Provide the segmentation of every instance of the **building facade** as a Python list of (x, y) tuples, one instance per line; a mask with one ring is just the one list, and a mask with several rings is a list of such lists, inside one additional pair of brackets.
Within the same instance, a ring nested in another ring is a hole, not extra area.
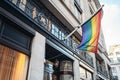
[(110, 45), (109, 53), (109, 57), (111, 61), (111, 64), (110, 62), (111, 66), (113, 75), (113, 80), (120, 80), (120, 45), (112, 45), (111, 47)]
[(81, 51), (76, 48), (80, 43), (82, 34), (81, 28), (79, 29), (71, 36), (68, 39), (64, 40), (64, 37), (68, 35), (72, 30), (74, 30), (76, 26), (78, 26), (83, 23), (88, 19), (89, 19), (92, 14), (100, 8), (100, 4), (98, 0), (33, 0), (3, 0), (1, 1), (0, 2), (0, 80), (111, 80), (111, 70), (109, 62), (109, 59), (106, 50), (104, 41), (104, 37), (102, 33), (102, 28), (101, 30), (99, 42), (98, 53), (99, 54), (95, 54), (90, 52)]

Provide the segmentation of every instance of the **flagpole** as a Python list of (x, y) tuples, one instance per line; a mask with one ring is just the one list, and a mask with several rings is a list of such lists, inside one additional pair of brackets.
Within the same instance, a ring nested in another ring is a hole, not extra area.
[(96, 15), (100, 9), (103, 9), (101, 8), (105, 6), (103, 4), (92, 16), (83, 23), (82, 24), (78, 26), (76, 26), (74, 30), (63, 39), (65, 40), (69, 37), (76, 31), (81, 27), (81, 25), (82, 25), (87, 22), (87, 21), (93, 17), (94, 17), (95, 13)]
[(63, 39), (65, 40), (69, 37), (82, 26), (76, 26), (74, 30)]

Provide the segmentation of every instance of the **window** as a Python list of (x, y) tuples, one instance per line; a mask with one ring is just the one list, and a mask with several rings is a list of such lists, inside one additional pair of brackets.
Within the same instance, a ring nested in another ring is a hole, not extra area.
[(54, 24), (52, 24), (52, 34), (56, 36), (58, 39), (58, 33), (59, 31), (58, 27)]
[(24, 11), (26, 6), (26, 2), (28, 1), (25, 0), (12, 0), (12, 2), (18, 6), (20, 6), (18, 7)]
[(88, 80), (92, 80), (92, 74), (91, 73), (87, 71), (87, 78)]
[(65, 74), (67, 75), (62, 75), (60, 76), (60, 80), (73, 80), (73, 76), (71, 75)]
[(112, 67), (112, 72), (115, 73), (117, 72), (116, 67)]
[(86, 73), (84, 68), (80, 67), (80, 77), (85, 78), (86, 78)]
[(82, 67), (80, 67), (80, 78), (83, 79), (92, 80), (92, 73), (84, 68)]
[(66, 42), (67, 46), (72, 47), (72, 40), (70, 36), (67, 40), (66, 38)]
[(117, 60), (119, 64), (120, 62), (120, 57), (117, 57)]
[(60, 71), (71, 71), (72, 73), (72, 62), (70, 61), (63, 61), (59, 64), (62, 65), (60, 67)]
[(90, 13), (93, 14), (94, 12), (90, 6), (89, 7)]
[(114, 62), (113, 58), (110, 58), (111, 63), (115, 63)]
[(120, 56), (120, 52), (116, 52), (117, 57), (119, 54)]
[(10, 48), (6, 47), (2, 45), (0, 45), (0, 80), (26, 80), (26, 77), (28, 65), (29, 57), (22, 53), (14, 50)]

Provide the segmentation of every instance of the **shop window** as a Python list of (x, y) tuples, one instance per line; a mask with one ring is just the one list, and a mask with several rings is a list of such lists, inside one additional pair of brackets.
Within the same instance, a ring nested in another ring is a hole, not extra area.
[(44, 80), (52, 80), (53, 75), (52, 77), (52, 75), (54, 71), (53, 68), (53, 63), (49, 61), (46, 61), (44, 71)]
[(71, 75), (61, 75), (60, 78), (60, 80), (73, 80), (73, 76)]
[(84, 79), (91, 80), (92, 80), (92, 76), (93, 76), (91, 72), (86, 69), (82, 67), (80, 67), (80, 78), (84, 80)]
[(71, 71), (72, 73), (72, 62), (70, 61), (62, 61), (60, 65), (60, 71)]
[(0, 80), (26, 80), (26, 78), (28, 66), (29, 57), (22, 53), (7, 47), (2, 45), (0, 45)]

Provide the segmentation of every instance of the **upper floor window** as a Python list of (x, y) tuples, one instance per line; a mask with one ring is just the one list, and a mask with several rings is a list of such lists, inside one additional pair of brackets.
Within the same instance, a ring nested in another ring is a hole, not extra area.
[(94, 12), (90, 6), (89, 7), (90, 13), (93, 14)]
[(120, 56), (120, 52), (116, 52), (117, 57), (119, 54)]
[(88, 1), (89, 9), (91, 14), (93, 14), (95, 10), (91, 2), (93, 1), (89, 0)]
[(54, 34), (58, 39), (59, 29), (55, 24), (54, 24), (52, 24), (52, 31), (51, 29), (52, 34)]
[(20, 9), (25, 10), (26, 5), (27, 1), (28, 0), (11, 0), (12, 2), (18, 6), (19, 6)]
[(117, 60), (119, 64), (120, 62), (120, 57), (117, 57)]
[(115, 63), (114, 62), (113, 58), (110, 58), (111, 63)]
[(116, 67), (112, 67), (112, 72), (115, 73), (117, 72)]

